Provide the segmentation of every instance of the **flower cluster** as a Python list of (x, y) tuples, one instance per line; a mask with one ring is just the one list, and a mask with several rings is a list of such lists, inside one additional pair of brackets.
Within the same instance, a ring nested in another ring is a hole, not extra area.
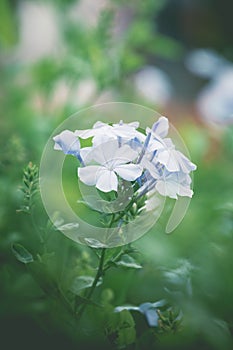
[[(196, 169), (196, 165), (191, 162), (186, 156), (176, 149), (171, 139), (167, 137), (169, 128), (169, 123), (167, 117), (161, 117), (153, 124), (152, 128), (147, 128), (144, 133), (140, 131), (138, 122), (124, 123), (121, 121), (117, 124), (110, 125), (99, 121), (94, 124), (92, 129), (71, 131), (65, 130), (53, 138), (55, 142), (54, 150), (62, 150), (65, 154), (70, 154), (74, 156), (79, 160), (78, 175), (80, 181), (89, 186), (94, 186), (99, 190), (105, 193), (113, 191), (117, 192), (122, 181), (131, 182), (135, 189), (138, 198), (152, 192), (157, 192), (161, 195), (176, 199), (180, 196), (185, 196), (192, 197), (193, 192), (190, 187), (191, 183), (190, 172)], [(91, 139), (91, 147), (81, 147), (82, 140)]]

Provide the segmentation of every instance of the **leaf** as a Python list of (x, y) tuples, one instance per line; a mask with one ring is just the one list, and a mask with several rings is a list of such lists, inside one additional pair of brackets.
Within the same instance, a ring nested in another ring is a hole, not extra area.
[(66, 223), (68, 224), (64, 224), (62, 225), (57, 227), (56, 229), (62, 231), (68, 231), (74, 229), (79, 228), (79, 223)]
[(118, 336), (117, 340), (118, 346), (123, 347), (124, 345), (124, 347), (131, 344), (135, 342), (136, 336), (136, 332), (134, 327), (130, 327), (126, 328), (121, 328), (118, 332)]
[(12, 248), (11, 248), (13, 253), (18, 261), (19, 261), (26, 264), (30, 263), (34, 261), (32, 254), (25, 248), (21, 245), (17, 243), (13, 243), (15, 244), (12, 244)]
[[(70, 291), (77, 295), (79, 295), (80, 291), (84, 289), (89, 288), (91, 287), (94, 281), (94, 278), (90, 276), (79, 276), (75, 278), (70, 288)], [(102, 283), (102, 279), (100, 278), (97, 284), (97, 286), (101, 285)]]
[[(87, 198), (84, 202), (84, 200), (77, 200), (77, 203), (80, 204), (85, 205), (87, 208), (92, 210), (95, 211), (99, 212), (100, 211), (96, 209), (98, 208), (95, 208), (91, 202), (88, 202)], [(93, 202), (93, 199), (92, 200)]]
[(106, 249), (105, 256), (105, 260), (107, 261), (114, 260), (112, 261), (117, 260), (118, 256), (120, 259), (120, 257), (123, 253), (122, 252), (122, 247), (117, 247), (113, 248), (110, 248)]
[(125, 255), (122, 255), (120, 260), (116, 262), (116, 265), (121, 266), (128, 268), (132, 268), (139, 269), (143, 267), (139, 264), (139, 262), (138, 264), (134, 258), (127, 254), (123, 254)]
[(103, 243), (97, 240), (98, 239), (88, 238), (84, 238), (85, 241), (90, 247), (95, 248), (106, 248), (107, 246)]
[(118, 333), (117, 342), (118, 346), (123, 346), (131, 344), (135, 341), (136, 335), (135, 327), (135, 323), (133, 318), (129, 311), (125, 310), (120, 313), (119, 314), (118, 329)]

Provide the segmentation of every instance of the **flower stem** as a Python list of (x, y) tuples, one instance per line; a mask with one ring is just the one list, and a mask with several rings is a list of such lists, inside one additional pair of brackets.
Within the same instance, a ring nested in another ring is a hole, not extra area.
[[(101, 277), (102, 277), (105, 271), (104, 268), (104, 260), (105, 256), (106, 248), (102, 248), (101, 250), (101, 254), (99, 259), (99, 263), (96, 275), (93, 282), (91, 287), (90, 287), (89, 291), (86, 296), (86, 302), (84, 302), (81, 306), (77, 315), (77, 319), (80, 320), (81, 317), (85, 310), (88, 305), (89, 301), (90, 301), (93, 294), (100, 278)], [(113, 213), (112, 216), (111, 220), (108, 226), (110, 228), (111, 228), (114, 222), (115, 218), (115, 213)]]
[(78, 313), (78, 319), (79, 321), (88, 304), (88, 301), (90, 301), (93, 293), (94, 292), (98, 282), (100, 278), (103, 274), (104, 270), (103, 269), (104, 264), (104, 260), (106, 248), (102, 248), (101, 250), (101, 254), (99, 262), (99, 264), (96, 275), (88, 293), (86, 297), (86, 302), (83, 303)]
[(95, 289), (100, 277), (101, 277), (103, 273), (104, 259), (106, 248), (102, 248), (101, 253), (101, 255), (97, 272), (95, 278), (91, 287), (88, 294), (87, 295), (87, 299), (90, 299)]

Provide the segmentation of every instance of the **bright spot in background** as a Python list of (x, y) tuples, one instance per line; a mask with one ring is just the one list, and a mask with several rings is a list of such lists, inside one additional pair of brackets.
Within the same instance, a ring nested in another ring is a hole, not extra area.
[(185, 60), (185, 64), (188, 70), (193, 73), (201, 77), (206, 78), (211, 78), (221, 71), (220, 70), (228, 64), (228, 62), (214, 51), (209, 49), (198, 49), (192, 51), (186, 56)]
[(222, 126), (233, 123), (233, 66), (231, 63), (214, 51), (209, 49), (197, 49), (188, 54), (185, 60), (185, 64), (188, 70), (197, 75), (205, 79), (209, 78), (209, 82), (207, 84), (200, 92), (197, 97), (196, 103), (198, 111), (205, 122), (212, 124), (222, 125)]
[(134, 76), (134, 80), (135, 88), (138, 94), (147, 101), (159, 106), (163, 106), (170, 100), (172, 92), (172, 85), (169, 78), (167, 74), (160, 69), (153, 66), (146, 66), (141, 70)]
[(46, 56), (58, 53), (60, 40), (58, 27), (59, 27), (55, 9), (51, 5), (44, 3), (24, 1), (19, 4), (19, 45), (16, 54), (18, 58), (24, 62), (34, 62)]
[(229, 124), (233, 123), (233, 66), (231, 66), (222, 71), (222, 73), (216, 76), (200, 93), (197, 99), (197, 107), (200, 113), (204, 119), (208, 122), (219, 124)]

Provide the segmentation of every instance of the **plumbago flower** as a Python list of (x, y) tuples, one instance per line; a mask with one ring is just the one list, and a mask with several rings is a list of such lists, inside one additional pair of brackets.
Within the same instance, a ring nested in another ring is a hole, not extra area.
[[(71, 131), (66, 130), (57, 135), (53, 139), (55, 143), (54, 149), (76, 157), (79, 163), (77, 173), (80, 182), (86, 185), (95, 187), (98, 191), (93, 191), (99, 195), (94, 206), (86, 200), (85, 204), (93, 210), (100, 212), (100, 223), (104, 225), (104, 234), (102, 230), (100, 240), (90, 237), (83, 239), (89, 246), (98, 250), (99, 264), (97, 271), (89, 290), (85, 295), (85, 299), (78, 310), (78, 319), (82, 315), (90, 300), (95, 289), (99, 284), (106, 270), (112, 266), (122, 265), (128, 267), (141, 268), (129, 254), (130, 248), (112, 254), (108, 260), (105, 253), (107, 247), (117, 246), (132, 242), (123, 235), (129, 235), (130, 229), (128, 224), (132, 223), (132, 230), (139, 229), (138, 220), (134, 226), (133, 220), (142, 218), (141, 225), (147, 225), (147, 220), (150, 224), (150, 219), (147, 214), (153, 218), (153, 211), (158, 206), (156, 193), (161, 196), (176, 199), (180, 196), (192, 197), (191, 180), (190, 173), (197, 168), (187, 157), (177, 150), (171, 139), (167, 137), (169, 128), (169, 123), (167, 117), (162, 117), (144, 132), (140, 131), (138, 122), (126, 123), (121, 121), (117, 124), (107, 124), (100, 121), (96, 122), (91, 129)], [(82, 143), (87, 145), (89, 141), (89, 147), (82, 147)], [(105, 205), (109, 207), (105, 211)]]
[(89, 185), (94, 185), (100, 190), (104, 192), (117, 191), (118, 189), (118, 177), (128, 181), (133, 181), (140, 177), (142, 173), (143, 169), (139, 164), (135, 164), (134, 162), (138, 155), (138, 153), (132, 149), (129, 145), (125, 144), (120, 147), (119, 148), (118, 141), (113, 140), (113, 141), (107, 143), (107, 147), (105, 143), (101, 145), (93, 152), (92, 159), (95, 162), (100, 165), (89, 165), (78, 169), (78, 174), (79, 178), (84, 184)]
[[(176, 148), (171, 139), (167, 138), (169, 127), (169, 123), (167, 117), (160, 117), (158, 121), (153, 124), (152, 128), (146, 128), (146, 135), (138, 130), (139, 126), (139, 122), (125, 123), (121, 121), (117, 124), (110, 125), (99, 121), (94, 124), (92, 129), (71, 131), (66, 130), (53, 138), (55, 142), (54, 150), (62, 150), (65, 154), (70, 154), (74, 156), (79, 160), (80, 164), (78, 168), (78, 177), (80, 181), (89, 186), (94, 186), (99, 190), (105, 193), (113, 191), (119, 192), (123, 181), (131, 182), (134, 188), (134, 197), (131, 204), (133, 205), (137, 200), (143, 196), (147, 196), (153, 192), (157, 192), (161, 195), (176, 199), (180, 196), (192, 197), (193, 193), (190, 187), (191, 183), (190, 173), (196, 169), (196, 165), (194, 164)], [(80, 145), (80, 139), (91, 139), (92, 146), (82, 148)]]

